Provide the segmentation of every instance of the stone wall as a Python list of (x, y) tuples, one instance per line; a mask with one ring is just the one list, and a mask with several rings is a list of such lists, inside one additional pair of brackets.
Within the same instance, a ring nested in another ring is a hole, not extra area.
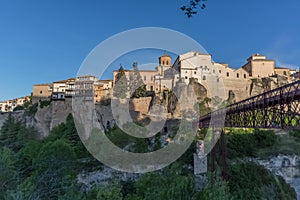
[(129, 104), (129, 109), (132, 110), (137, 111), (143, 113), (148, 113), (151, 100), (152, 100), (152, 97), (142, 97), (140, 98), (135, 98), (131, 99), (130, 103)]

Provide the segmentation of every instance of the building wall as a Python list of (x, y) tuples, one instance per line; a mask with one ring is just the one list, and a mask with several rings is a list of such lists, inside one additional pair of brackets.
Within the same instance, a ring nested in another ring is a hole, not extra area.
[(250, 76), (254, 78), (261, 77), (266, 77), (270, 76), (274, 74), (274, 70), (275, 62), (274, 60), (270, 60), (266, 59), (266, 56), (261, 55), (257, 54), (253, 54), (252, 56), (247, 59), (247, 63), (243, 66), (241, 67), (249, 73), (249, 77)]
[(269, 61), (265, 60), (253, 60), (255, 61), (251, 61), (252, 65), (252, 77), (266, 77), (270, 76), (274, 74), (274, 68), (275, 62), (270, 60)]
[(54, 82), (53, 85), (53, 92), (55, 92), (64, 93), (66, 90), (66, 83), (64, 82)]
[(129, 104), (129, 109), (132, 110), (143, 113), (148, 113), (150, 104), (152, 97), (143, 97), (141, 98), (135, 98), (131, 99), (131, 100)]
[(290, 69), (286, 68), (275, 68), (274, 73), (278, 75), (285, 76), (290, 80), (291, 76), (291, 74)]
[[(146, 89), (149, 91), (155, 87), (154, 84), (155, 75), (156, 75), (159, 73), (155, 70), (139, 70), (139, 72), (144, 83), (145, 85), (146, 83)], [(125, 74), (126, 77), (128, 81), (132, 80), (132, 78), (134, 75), (134, 71), (132, 70), (124, 70)], [(116, 77), (117, 73), (118, 75), (118, 70), (117, 70), (115, 71), (114, 72), (114, 76), (113, 85), (115, 85)]]
[(49, 100), (51, 98), (53, 85), (51, 84), (35, 84), (34, 86), (33, 84), (32, 97), (32, 102), (33, 104), (39, 102), (39, 100)]

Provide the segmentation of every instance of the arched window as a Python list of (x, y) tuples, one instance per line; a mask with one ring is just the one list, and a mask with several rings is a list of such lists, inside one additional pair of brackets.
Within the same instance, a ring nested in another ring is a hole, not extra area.
[(239, 78), (239, 73), (237, 73), (237, 78)]
[(166, 65), (169, 65), (169, 63), (170, 62), (166, 61)]
[(226, 73), (227, 77), (229, 77), (229, 72)]

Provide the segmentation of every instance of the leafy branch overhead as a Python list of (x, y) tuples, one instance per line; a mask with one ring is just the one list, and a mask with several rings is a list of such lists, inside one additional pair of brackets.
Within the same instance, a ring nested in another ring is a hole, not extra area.
[(204, 9), (206, 6), (206, 1), (208, 0), (191, 0), (189, 4), (189, 5), (185, 6), (187, 5), (182, 6), (181, 9), (186, 14), (188, 18), (190, 18), (194, 15), (198, 13), (198, 9), (201, 8), (199, 9)]

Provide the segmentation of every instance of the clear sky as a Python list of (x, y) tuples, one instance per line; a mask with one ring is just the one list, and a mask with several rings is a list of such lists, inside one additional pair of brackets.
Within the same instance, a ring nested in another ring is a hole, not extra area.
[[(244, 64), (247, 57), (254, 53), (265, 54), (268, 58), (275, 59), (278, 66), (296, 67), (300, 66), (300, 0), (294, 0), (285, 1), (277, 0), (208, 0), (206, 9), (202, 10), (199, 14), (189, 20), (180, 9), (182, 5), (188, 3), (189, 0), (121, 0), (108, 1), (104, 0), (91, 0), (87, 1), (81, 0), (72, 1), (62, 0), (0, 0), (0, 67), (1, 71), (0, 90), (0, 101), (30, 94), (33, 84), (51, 82), (75, 76), (83, 60), (95, 46), (112, 35), (130, 29), (142, 27), (162, 27), (172, 29), (183, 33), (193, 38), (203, 46), (213, 57), (215, 61), (227, 63), (233, 68), (237, 68)], [(157, 62), (157, 55), (153, 54), (153, 62)], [(136, 60), (122, 64), (126, 66)]]

